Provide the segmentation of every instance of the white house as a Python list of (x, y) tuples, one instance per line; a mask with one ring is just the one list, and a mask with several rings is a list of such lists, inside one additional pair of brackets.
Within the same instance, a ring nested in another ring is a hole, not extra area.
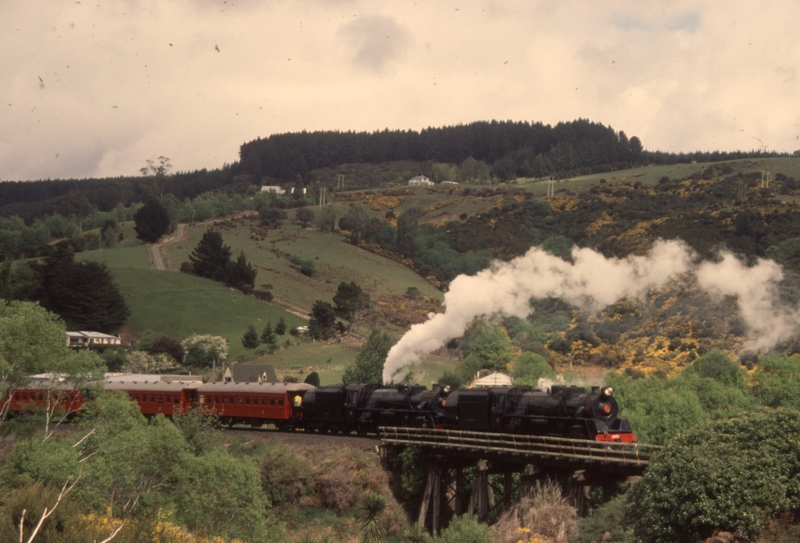
[(475, 380), (469, 388), (487, 388), (503, 386), (511, 386), (513, 383), (512, 379), (508, 376), (499, 372), (495, 372)]
[(284, 189), (283, 189), (279, 186), (262, 186), (260, 190), (262, 193), (267, 192), (273, 192), (277, 194), (277, 195), (281, 195), (285, 193)]
[(408, 186), (429, 186), (434, 184), (430, 179), (423, 175), (419, 175), (414, 177), (408, 181)]
[(79, 331), (69, 332), (65, 332), (68, 346), (74, 348), (90, 348), (104, 346), (121, 345), (121, 337), (102, 333), (89, 331)]

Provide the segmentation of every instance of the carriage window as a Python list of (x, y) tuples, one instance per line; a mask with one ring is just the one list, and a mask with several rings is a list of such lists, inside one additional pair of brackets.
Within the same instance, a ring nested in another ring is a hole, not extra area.
[(155, 403), (155, 395), (150, 395), (150, 401), (151, 403)]
[(238, 396), (238, 403), (241, 404), (243, 403), (243, 398), (240, 396)]
[(43, 395), (40, 391), (37, 395), (39, 401), (42, 401), (43, 399)]
[(284, 399), (283, 397), (279, 397), (278, 400), (278, 404), (279, 406), (283, 406), (284, 404)]
[(227, 403), (227, 397), (222, 396), (222, 401), (223, 405), (225, 403)]
[(27, 400), (28, 398), (27, 393), (23, 393), (23, 400)]
[(262, 405), (267, 405), (267, 397), (262, 395), (261, 400)]
[[(199, 400), (198, 400), (200, 404), (204, 404), (205, 399), (204, 395), (199, 395)], [(210, 401), (213, 403), (213, 400)]]
[(133, 397), (134, 401), (139, 402), (139, 398), (138, 394), (135, 394)]
[(158, 397), (158, 403), (163, 403), (163, 397), (164, 396), (160, 395)]
[(270, 399), (270, 405), (274, 406), (276, 404), (276, 400), (274, 396), (271, 396)]
[(234, 396), (230, 396), (229, 399), (231, 404), (235, 403), (235, 398)]
[(245, 398), (245, 403), (249, 405), (250, 403), (250, 398), (251, 397), (247, 396)]

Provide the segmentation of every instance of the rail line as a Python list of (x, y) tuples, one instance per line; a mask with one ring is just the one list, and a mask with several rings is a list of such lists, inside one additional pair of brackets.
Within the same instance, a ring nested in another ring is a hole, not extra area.
[(380, 432), (381, 441), (387, 446), (406, 446), (411, 445), (479, 458), (500, 457), (507, 461), (538, 463), (571, 463), (583, 468), (617, 468), (632, 473), (642, 472), (662, 447), (635, 443), (613, 443), (556, 437), (437, 429), (390, 427), (381, 427)]

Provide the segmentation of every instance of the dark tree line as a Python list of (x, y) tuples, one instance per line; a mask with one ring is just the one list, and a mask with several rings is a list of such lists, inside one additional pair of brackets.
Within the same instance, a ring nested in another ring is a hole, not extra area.
[[(283, 181), (293, 181), (298, 175), (304, 177), (313, 169), (336, 166), (345, 163), (361, 162), (374, 163), (403, 160), (425, 161), (432, 160), (448, 163), (459, 163), (470, 157), (493, 164), (504, 159), (519, 162), (520, 153), (530, 161), (540, 154), (545, 155), (560, 144), (579, 150), (577, 157), (583, 166), (602, 164), (615, 164), (636, 159), (642, 148), (638, 138), (628, 138), (601, 124), (581, 119), (572, 122), (560, 123), (553, 127), (539, 123), (504, 121), (484, 121), (455, 126), (425, 129), (421, 131), (340, 132), (336, 131), (277, 134), (243, 144), (240, 150), (240, 168), (258, 175), (270, 176)], [(515, 164), (514, 169), (519, 169), (520, 164)]]
[(82, 197), (94, 208), (106, 212), (118, 205), (128, 206), (133, 203), (145, 202), (155, 197), (170, 193), (180, 200), (191, 199), (206, 192), (224, 190), (236, 191), (244, 189), (235, 178), (235, 167), (227, 165), (221, 169), (180, 172), (159, 178), (159, 187), (155, 186), (153, 177), (129, 177), (30, 181), (26, 182), (6, 181), (0, 183), (0, 217), (20, 216), (27, 224), (44, 215), (58, 213), (67, 216), (72, 212), (71, 208), (78, 197)]

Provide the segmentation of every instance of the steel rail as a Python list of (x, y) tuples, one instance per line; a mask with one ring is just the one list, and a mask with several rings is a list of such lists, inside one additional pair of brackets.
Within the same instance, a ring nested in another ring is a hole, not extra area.
[(385, 444), (408, 445), (469, 451), (574, 460), (639, 467), (648, 465), (650, 460), (662, 447), (632, 443), (599, 442), (566, 438), (451, 430), (394, 427), (380, 427), (380, 438)]

